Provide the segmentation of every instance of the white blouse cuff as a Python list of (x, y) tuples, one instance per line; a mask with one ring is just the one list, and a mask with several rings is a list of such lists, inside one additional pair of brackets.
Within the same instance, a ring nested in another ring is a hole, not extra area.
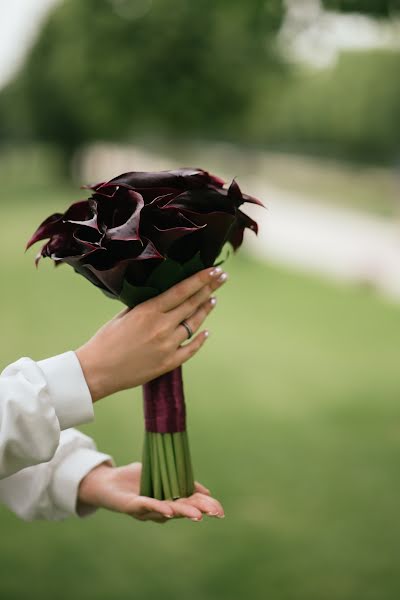
[(67, 457), (58, 465), (53, 477), (50, 492), (56, 507), (68, 515), (75, 515), (83, 517), (95, 512), (96, 508), (84, 505), (79, 505), (78, 498), (78, 493), (79, 485), (83, 478), (94, 468), (105, 462), (114, 464), (111, 456), (86, 448), (79, 448)]
[(89, 389), (83, 374), (81, 366), (75, 352), (71, 351), (37, 362), (46, 379), (48, 392), (53, 406), (60, 424), (60, 429), (63, 430), (83, 424), (92, 421), (94, 417), (93, 403)]

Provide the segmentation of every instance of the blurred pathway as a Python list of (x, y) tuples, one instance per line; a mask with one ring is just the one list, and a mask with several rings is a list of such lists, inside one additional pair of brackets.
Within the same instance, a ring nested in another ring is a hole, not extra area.
[(247, 211), (259, 222), (260, 228), (258, 239), (248, 234), (246, 244), (248, 249), (253, 253), (264, 256), (272, 261), (314, 272), (337, 279), (372, 285), (389, 296), (400, 299), (400, 224), (377, 216), (308, 201), (302, 197), (271, 187), (260, 178), (247, 178), (247, 185), (252, 194), (265, 200), (268, 208), (265, 212), (252, 207)]

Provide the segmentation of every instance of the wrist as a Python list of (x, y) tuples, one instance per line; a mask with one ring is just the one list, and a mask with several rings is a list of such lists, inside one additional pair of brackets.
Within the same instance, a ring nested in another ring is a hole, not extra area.
[(79, 485), (78, 492), (78, 504), (83, 505), (94, 506), (98, 507), (102, 505), (101, 496), (100, 491), (105, 489), (105, 483), (112, 472), (114, 468), (110, 462), (104, 462), (91, 470), (82, 480)]
[(80, 363), (85, 379), (91, 395), (93, 403), (114, 392), (109, 385), (110, 378), (107, 375), (107, 368), (102, 365), (88, 345), (85, 345), (75, 351), (75, 353)]

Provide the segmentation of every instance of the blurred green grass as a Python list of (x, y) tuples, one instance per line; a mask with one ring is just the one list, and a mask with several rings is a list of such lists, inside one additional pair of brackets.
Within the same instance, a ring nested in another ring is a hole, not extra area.
[[(209, 320), (211, 336), (201, 354), (184, 367), (191, 443), (196, 475), (224, 503), (227, 519), (196, 523), (177, 521), (162, 527), (101, 511), (91, 518), (60, 523), (24, 523), (0, 507), (0, 597), (5, 600), (41, 598), (115, 600), (131, 598), (213, 600), (227, 599), (320, 600), (397, 600), (400, 593), (398, 558), (400, 552), (399, 479), (400, 447), (399, 307), (380, 299), (368, 290), (336, 285), (275, 268), (241, 255), (228, 262), (229, 282), (219, 293), (218, 307)], [(1, 326), (0, 365), (5, 365), (23, 355), (39, 359), (78, 346), (120, 308), (67, 268), (55, 269), (44, 262), (37, 272), (33, 264), (34, 252), (23, 255), (24, 244), (41, 219), (64, 205), (70, 191), (49, 186), (45, 193), (35, 193), (33, 202), (18, 202), (25, 193), (14, 188), (11, 202), (2, 203), (0, 248), (1, 290)], [(121, 464), (140, 458), (143, 423), (140, 390), (115, 396), (96, 405), (96, 422), (82, 428)]]

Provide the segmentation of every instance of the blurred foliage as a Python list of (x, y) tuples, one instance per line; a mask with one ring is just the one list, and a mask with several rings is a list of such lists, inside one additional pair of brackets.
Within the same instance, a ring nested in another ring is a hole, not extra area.
[(283, 148), (295, 149), (312, 153), (352, 157), (376, 161), (397, 158), (400, 148), (400, 79), (399, 74), (400, 52), (387, 50), (355, 51), (342, 53), (336, 65), (321, 71), (300, 72), (284, 84), (274, 109), (274, 119), (267, 118), (262, 97), (258, 108), (252, 117), (253, 121), (249, 128), (252, 136)]
[(238, 137), (242, 120), (257, 92), (260, 81), (264, 81), (267, 68), (278, 63), (269, 39), (279, 28), (283, 15), (283, 0), (250, 0), (244, 4), (241, 0), (204, 0), (194, 3), (188, 0), (67, 0), (52, 13), (18, 78), (3, 94), (3, 114), (7, 114), (0, 125), (5, 137), (31, 136), (61, 144), (68, 153), (81, 143), (95, 138), (118, 139), (144, 131), (164, 134)]
[(400, 0), (322, 0), (322, 4), (326, 9), (347, 12), (358, 12), (377, 17), (390, 17), (400, 11)]
[[(222, 140), (362, 160), (385, 161), (398, 160), (400, 145), (400, 98), (399, 53), (394, 51), (347, 52), (342, 54), (337, 65), (322, 71), (290, 68), (278, 56), (274, 42), (285, 13), (283, 0), (201, 0), (200, 4), (185, 0), (66, 0), (52, 12), (19, 75), (0, 95), (0, 138), (13, 142), (37, 140), (54, 143), (69, 160), (78, 146), (93, 140), (141, 141), (146, 135), (181, 142), (185, 139)], [(359, 11), (369, 15), (386, 16), (399, 6), (400, 0), (324, 0), (325, 8), (347, 11)]]

